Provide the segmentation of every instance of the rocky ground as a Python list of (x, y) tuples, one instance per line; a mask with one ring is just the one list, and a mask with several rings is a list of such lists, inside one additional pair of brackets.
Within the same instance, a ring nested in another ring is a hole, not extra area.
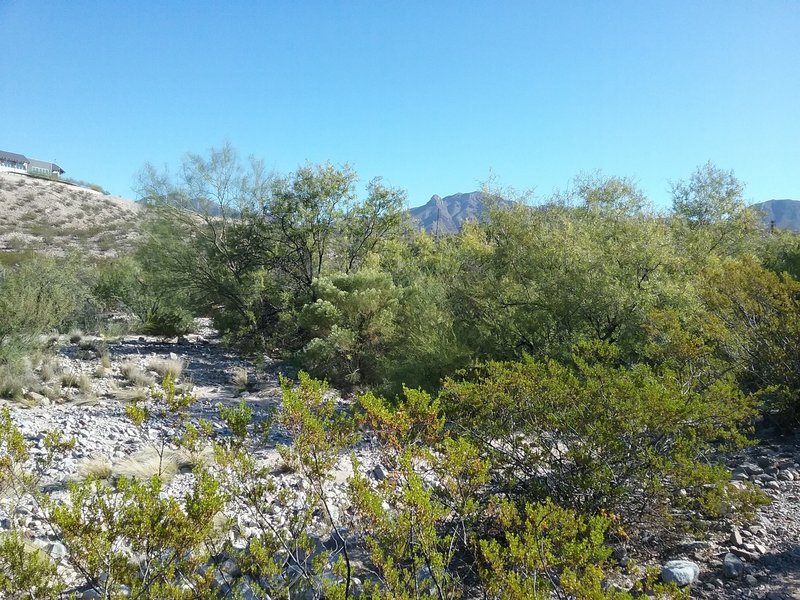
[[(33, 460), (45, 452), (43, 439), (47, 431), (56, 430), (76, 440), (75, 448), (59, 458), (40, 483), (55, 497), (67, 497), (66, 482), (82, 478), (89, 467), (104, 463), (111, 472), (134, 472), (153, 457), (153, 451), (174, 434), (169, 420), (152, 419), (140, 430), (124, 415), (125, 391), (132, 388), (126, 376), (132, 365), (154, 381), (158, 376), (150, 371), (159, 360), (179, 361), (185, 365), (180, 380), (191, 383), (198, 401), (192, 406), (193, 415), (211, 419), (217, 429), (225, 427), (217, 417), (219, 404), (234, 404), (244, 399), (254, 412), (254, 419), (261, 419), (280, 404), (279, 375), (287, 370), (278, 361), (255, 365), (225, 350), (207, 327), (196, 334), (173, 340), (134, 336), (107, 343), (107, 359), (97, 349), (102, 346), (91, 339), (65, 340), (54, 368), (54, 378), (68, 382), (72, 373), (83, 385), (62, 388), (61, 396), (52, 400), (41, 394), (29, 394), (27, 403), (1, 401), (10, 407), (12, 419), (33, 446)], [(780, 438), (763, 431), (765, 441), (730, 459), (733, 482), (752, 481), (773, 499), (771, 505), (760, 508), (755, 521), (739, 526), (728, 524), (668, 548), (647, 548), (647, 540), (638, 540), (638, 551), (631, 550), (632, 557), (639, 563), (665, 565), (662, 577), (679, 582), (689, 582), (692, 598), (753, 598), (773, 600), (800, 598), (800, 438)], [(10, 528), (12, 519), (24, 525), (32, 543), (46, 550), (55, 560), (63, 560), (67, 551), (51, 533), (38, 507), (32, 502), (11, 503), (0, 500), (0, 531)], [(277, 428), (270, 439), (272, 443), (256, 458), (277, 468), (274, 473), (280, 489), (293, 490), (302, 488), (297, 475), (279, 469), (280, 457), (274, 446), (291, 441)], [(346, 505), (345, 482), (350, 473), (349, 460), (342, 458), (329, 491), (335, 511)], [(257, 534), (246, 514), (237, 514), (237, 525), (229, 534), (235, 547), (246, 547), (248, 537)], [(368, 441), (356, 447), (357, 456), (374, 479), (385, 476)], [(166, 494), (181, 495), (191, 483), (192, 474), (178, 471), (167, 487)], [(334, 543), (321, 518), (316, 528), (320, 547)], [(271, 509), (277, 517), (298, 507), (274, 505)], [(70, 574), (65, 561), (64, 572)]]
[[(185, 366), (178, 382), (189, 383), (196, 400), (191, 408), (192, 417), (207, 418), (218, 431), (226, 427), (218, 418), (219, 404), (234, 405), (244, 400), (253, 411), (254, 422), (265, 418), (278, 406), (280, 397), (279, 374), (294, 375), (280, 363), (267, 360), (259, 367), (229, 352), (218, 343), (213, 331), (206, 329), (200, 333), (170, 340), (132, 335), (103, 345), (91, 337), (63, 344), (53, 369), (55, 380), (82, 379), (91, 383), (62, 388), (60, 398), (51, 400), (44, 394), (28, 391), (23, 402), (0, 400), (0, 406), (8, 406), (14, 423), (32, 446), (30, 465), (46, 453), (43, 440), (48, 431), (59, 431), (65, 439), (75, 438), (74, 448), (58, 458), (54, 466), (45, 472), (40, 484), (55, 500), (68, 497), (67, 482), (79, 480), (102, 464), (110, 473), (145, 476), (161, 468), (153, 461), (181, 460), (180, 449), (165, 442), (175, 436), (170, 419), (152, 418), (138, 429), (125, 414), (126, 394), (135, 388), (124, 374), (133, 366), (153, 382), (161, 379), (151, 368), (159, 361), (179, 361)], [(67, 581), (75, 578), (64, 558), (68, 550), (55, 538), (34, 499), (27, 497), (20, 501), (0, 498), (0, 532), (10, 528), (13, 520), (22, 525), (33, 544), (46, 550), (54, 560), (61, 561)], [(270, 510), (279, 526), (294, 511), (301, 508), (303, 485), (299, 476), (282, 468), (277, 445), (292, 441), (280, 428), (274, 428), (269, 444), (255, 456), (262, 464), (274, 467), (273, 476), (278, 488), (275, 493), (297, 491), (287, 506), (272, 506)], [(334, 514), (346, 503), (345, 484), (352, 471), (349, 457), (341, 457), (327, 492)], [(235, 524), (229, 534), (234, 548), (245, 548), (248, 538), (260, 533), (245, 513), (233, 514)], [(189, 489), (194, 477), (187, 469), (179, 469), (163, 490), (166, 495), (181, 496)], [(354, 450), (368, 472), (377, 466), (367, 443), (362, 443)], [(321, 514), (312, 525), (321, 547), (330, 536), (330, 528)], [(102, 347), (109, 358), (104, 361), (96, 349)]]
[(763, 442), (740, 453), (729, 461), (734, 485), (739, 481), (751, 481), (765, 492), (772, 500), (771, 504), (759, 509), (754, 522), (740, 526), (729, 525), (709, 534), (706, 540), (688, 540), (678, 558), (694, 562), (699, 568), (699, 575), (692, 584), (692, 598), (754, 598), (772, 600), (800, 600), (800, 445), (800, 438), (780, 438), (770, 431), (761, 431)]

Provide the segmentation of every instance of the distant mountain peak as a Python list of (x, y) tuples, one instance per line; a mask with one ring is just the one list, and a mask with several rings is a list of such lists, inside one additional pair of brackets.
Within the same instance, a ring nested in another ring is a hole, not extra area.
[(413, 220), (422, 228), (430, 232), (449, 233), (455, 233), (460, 230), (464, 222), (471, 220), (483, 220), (486, 207), (486, 198), (483, 192), (476, 191), (472, 192), (452, 194), (443, 198), (437, 194), (433, 195), (425, 205), (410, 209), (410, 214)]

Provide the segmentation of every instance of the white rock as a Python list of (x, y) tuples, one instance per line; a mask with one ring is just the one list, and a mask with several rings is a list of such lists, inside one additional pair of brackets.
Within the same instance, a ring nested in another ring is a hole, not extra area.
[(680, 587), (684, 587), (689, 585), (695, 581), (699, 575), (700, 571), (699, 565), (691, 561), (685, 560), (675, 560), (667, 562), (662, 568), (661, 578), (664, 583), (674, 583)]

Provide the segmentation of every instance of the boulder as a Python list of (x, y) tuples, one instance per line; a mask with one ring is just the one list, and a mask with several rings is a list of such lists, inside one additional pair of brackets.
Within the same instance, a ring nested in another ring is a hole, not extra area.
[(66, 557), (68, 553), (67, 549), (61, 542), (55, 541), (48, 544), (47, 548), (47, 552), (52, 559), (58, 561)]
[(663, 565), (661, 572), (661, 578), (664, 583), (674, 583), (680, 587), (684, 587), (690, 585), (698, 578), (700, 571), (700, 566), (691, 561), (685, 560), (672, 560)]
[(723, 563), (723, 573), (726, 578), (731, 579), (738, 579), (744, 574), (744, 562), (739, 557), (734, 554), (729, 552), (724, 556)]

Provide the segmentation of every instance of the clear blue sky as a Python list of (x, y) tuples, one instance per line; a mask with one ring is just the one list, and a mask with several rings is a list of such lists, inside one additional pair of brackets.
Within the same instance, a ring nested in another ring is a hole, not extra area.
[(493, 175), (501, 185), (534, 190), (541, 199), (583, 170), (633, 177), (658, 205), (668, 205), (668, 182), (688, 177), (695, 167), (709, 159), (746, 181), (749, 199), (800, 198), (800, 1), (582, 1), (556, 2), (320, 1), (132, 2), (0, 0), (0, 149), (58, 162), (71, 177), (99, 183), (115, 194), (132, 197), (133, 174), (146, 162), (175, 165), (186, 151), (201, 152), (229, 141), (244, 155), (255, 154), (277, 171), (288, 172), (306, 161), (353, 164), (364, 182), (377, 175), (408, 191), (410, 205), (422, 204), (432, 195), (471, 191)]

